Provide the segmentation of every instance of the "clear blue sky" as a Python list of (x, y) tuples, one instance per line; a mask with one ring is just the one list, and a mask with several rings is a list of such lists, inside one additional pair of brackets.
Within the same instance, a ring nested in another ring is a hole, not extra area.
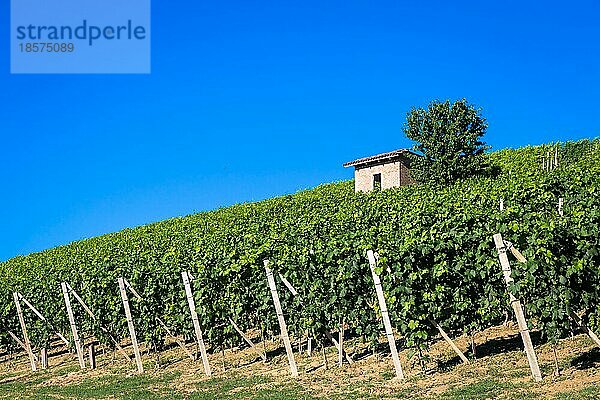
[(341, 167), (344, 161), (410, 145), (400, 132), (410, 106), (425, 106), (431, 99), (464, 98), (482, 107), (490, 125), (486, 140), (495, 149), (599, 135), (600, 51), (600, 4), (597, 0), (566, 2), (503, 2), (390, 2), (318, 1), (288, 2), (154, 1), (152, 9), (152, 71), (151, 75), (9, 75), (9, 2), (0, 7), (0, 52), (4, 57), (0, 70), (0, 128), (2, 156), (0, 210), (0, 260), (89, 237), (168, 218), (237, 203), (258, 200), (352, 177), (352, 171)]

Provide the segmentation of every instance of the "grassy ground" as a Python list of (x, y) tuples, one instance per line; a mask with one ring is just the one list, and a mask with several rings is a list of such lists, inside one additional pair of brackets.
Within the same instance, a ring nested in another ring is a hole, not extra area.
[[(99, 356), (97, 370), (80, 371), (74, 356), (69, 354), (51, 356), (49, 369), (33, 373), (29, 371), (27, 359), (23, 356), (2, 362), (0, 366), (0, 399), (268, 399), (272, 400), (297, 399), (447, 399), (600, 399), (600, 352), (587, 337), (580, 335), (562, 341), (557, 348), (561, 376), (554, 376), (554, 359), (551, 346), (547, 344), (539, 345), (536, 349), (544, 377), (543, 382), (535, 384), (531, 379), (527, 361), (519, 346), (519, 338), (514, 328), (496, 327), (478, 335), (478, 360), (466, 365), (458, 364), (458, 360), (442, 341), (433, 344), (426, 363), (424, 372), (417, 358), (407, 359), (407, 352), (402, 352), (401, 359), (407, 378), (403, 382), (395, 379), (390, 357), (384, 354), (376, 357), (363, 352), (364, 346), (356, 341), (347, 341), (349, 352), (358, 359), (354, 364), (338, 367), (335, 363), (337, 359), (334, 348), (328, 348), (329, 369), (324, 370), (321, 352), (315, 352), (311, 357), (296, 355), (301, 377), (290, 379), (285, 355), (277, 350), (277, 343), (268, 343), (274, 357), (265, 365), (248, 349), (227, 352), (223, 360), (220, 354), (212, 355), (210, 360), (214, 374), (210, 379), (204, 376), (201, 363), (192, 361), (177, 347), (160, 355), (160, 359), (149, 355), (144, 356), (145, 374), (139, 375), (134, 372), (134, 367), (111, 353)], [(468, 347), (467, 338), (458, 338), (457, 343), (464, 351)]]

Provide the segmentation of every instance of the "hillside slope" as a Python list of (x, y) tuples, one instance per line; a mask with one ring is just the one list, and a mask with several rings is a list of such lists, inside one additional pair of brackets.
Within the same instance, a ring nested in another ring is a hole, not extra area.
[[(393, 323), (407, 347), (424, 346), (435, 331), (428, 322), (432, 317), (452, 334), (482, 330), (503, 320), (509, 306), (491, 235), (500, 233), (518, 247), (529, 260), (526, 264), (514, 264), (516, 284), (511, 289), (524, 303), (537, 328), (551, 341), (570, 332), (569, 311), (583, 312), (593, 327), (597, 327), (599, 315), (600, 140), (560, 144), (560, 165), (555, 171), (543, 171), (539, 157), (555, 146), (539, 146), (491, 153), (488, 160), (500, 170), (499, 176), (471, 178), (446, 188), (418, 185), (369, 194), (354, 194), (351, 182), (329, 184), (296, 194), (160, 222), (91, 239), (0, 263), (0, 317), (4, 326), (0, 338), (4, 346), (14, 346), (5, 330), (20, 331), (11, 293), (18, 290), (43, 313), (60, 332), (70, 332), (59, 283), (67, 281), (100, 316), (99, 324), (91, 322), (78, 308), (75, 316), (88, 336), (108, 341), (99, 327), (100, 323), (120, 338), (128, 336), (116, 279), (125, 276), (146, 300), (132, 302), (138, 336), (155, 348), (161, 348), (165, 333), (153, 317), (161, 317), (173, 331), (192, 338), (194, 330), (185, 311), (187, 306), (179, 272), (188, 270), (195, 276), (194, 287), (200, 323), (213, 350), (241, 339), (225, 321), (231, 317), (244, 329), (258, 328), (268, 336), (277, 333), (276, 321), (262, 263), (268, 257), (273, 268), (292, 282), (300, 294), (295, 298), (282, 288), (280, 292), (291, 334), (299, 338), (307, 331), (320, 341), (326, 330), (335, 329), (342, 319), (355, 335), (374, 341), (380, 329), (366, 250), (373, 249), (380, 253), (381, 274)], [(45, 347), (52, 334), (50, 327), (28, 315), (28, 329), (34, 346)], [(564, 198), (564, 217), (557, 213), (558, 197)], [(501, 198), (505, 203), (504, 211), (497, 209)]]

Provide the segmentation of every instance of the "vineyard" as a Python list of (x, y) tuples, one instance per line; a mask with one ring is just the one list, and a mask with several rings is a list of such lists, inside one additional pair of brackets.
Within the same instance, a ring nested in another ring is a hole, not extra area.
[[(244, 204), (143, 226), (12, 259), (0, 264), (0, 346), (9, 351), (23, 351), (10, 333), (22, 333), (13, 293), (17, 292), (47, 318), (43, 321), (27, 308), (22, 309), (31, 346), (37, 351), (49, 347), (59, 331), (72, 346), (71, 326), (60, 285), (65, 281), (96, 316), (73, 303), (73, 312), (83, 343), (95, 339), (109, 347), (131, 338), (118, 280), (123, 277), (139, 296), (128, 296), (137, 339), (155, 352), (163, 350), (168, 331), (190, 343), (197, 340), (181, 273), (191, 273), (198, 322), (210, 353), (245, 342), (239, 331), (257, 330), (263, 339), (281, 334), (265, 272), (264, 260), (270, 260), (290, 338), (296, 340), (311, 337), (316, 348), (331, 345), (331, 333), (343, 326), (348, 334), (374, 346), (382, 335), (381, 310), (375, 293), (367, 250), (378, 252), (377, 274), (381, 279), (390, 319), (400, 346), (421, 354), (439, 332), (432, 320), (439, 324), (449, 336), (471, 335), (514, 318), (492, 235), (499, 233), (525, 255), (526, 263), (513, 262), (511, 293), (522, 302), (531, 329), (541, 332), (543, 341), (554, 343), (573, 332), (573, 313), (594, 331), (600, 329), (600, 140), (573, 142), (493, 152), (486, 156), (491, 167), (488, 175), (462, 180), (452, 186), (416, 185), (366, 194), (354, 194), (352, 182), (329, 184), (295, 194), (254, 203)], [(546, 162), (551, 151), (559, 162), (550, 169)], [(282, 282), (282, 278), (294, 286), (296, 296)]]

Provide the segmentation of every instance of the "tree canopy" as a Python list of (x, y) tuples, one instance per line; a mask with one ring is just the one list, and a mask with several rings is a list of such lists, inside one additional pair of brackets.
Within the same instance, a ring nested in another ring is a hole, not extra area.
[(406, 136), (415, 142), (413, 149), (419, 155), (412, 158), (411, 175), (419, 182), (434, 182), (444, 184), (448, 184), (460, 179), (478, 174), (485, 169), (484, 151), (489, 148), (481, 139), (486, 132), (488, 125), (479, 108), (462, 99), (451, 103), (448, 99), (444, 102), (436, 101), (431, 102), (426, 109), (422, 108), (413, 108), (407, 115), (407, 122), (403, 129)]

